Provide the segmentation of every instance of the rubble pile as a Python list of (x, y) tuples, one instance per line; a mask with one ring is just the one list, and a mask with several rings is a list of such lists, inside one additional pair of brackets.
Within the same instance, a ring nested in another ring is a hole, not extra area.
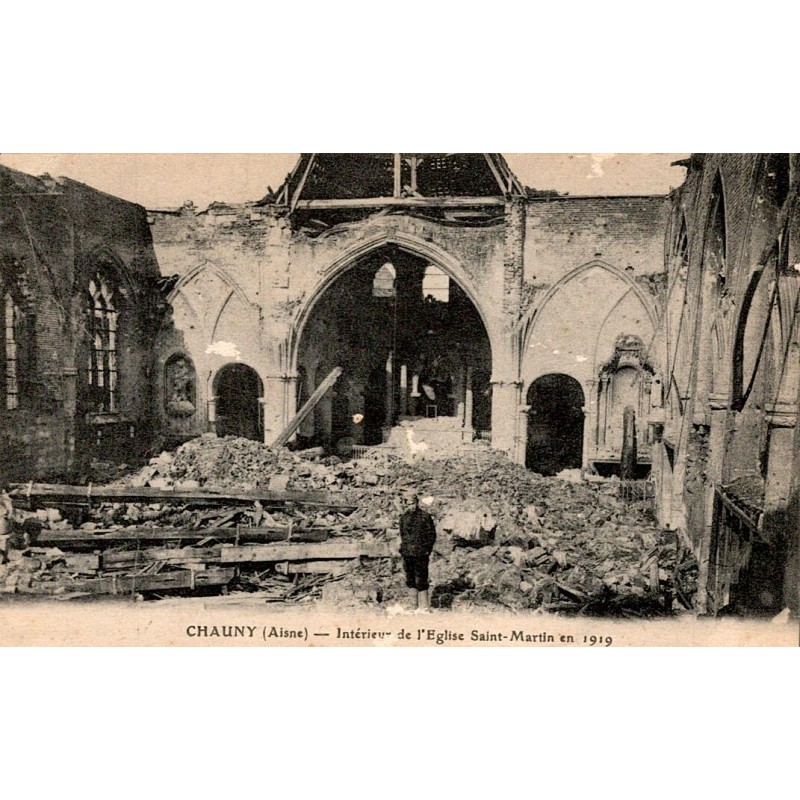
[[(405, 602), (407, 596), (399, 557), (398, 500), (403, 489), (413, 490), (437, 523), (437, 540), (430, 567), (432, 607), (446, 609), (497, 607), (544, 610), (556, 613), (625, 616), (654, 616), (691, 608), (696, 587), (696, 563), (674, 534), (657, 530), (646, 502), (621, 501), (618, 480), (575, 481), (538, 476), (488, 448), (470, 446), (461, 453), (411, 460), (377, 447), (357, 462), (315, 452), (294, 453), (243, 439), (205, 436), (152, 460), (147, 467), (112, 484), (113, 491), (156, 493), (152, 501), (95, 498), (93, 503), (52, 506), (23, 511), (28, 547), (0, 580), (9, 592), (52, 583), (52, 594), (93, 593), (85, 578), (106, 583), (95, 586), (112, 594), (169, 592), (170, 580), (155, 580), (175, 572), (184, 573), (172, 589), (192, 593), (199, 589), (258, 592), (266, 600), (294, 601), (320, 598), (327, 604), (384, 606)], [(313, 548), (272, 557), (270, 549), (281, 542)], [(243, 563), (237, 551), (257, 547), (260, 563)], [(288, 502), (275, 500), (294, 493)]]
[[(359, 501), (388, 513), (400, 488), (414, 489), (437, 522), (437, 541), (431, 562), (432, 606), (442, 608), (503, 607), (618, 616), (659, 616), (676, 609), (691, 609), (696, 588), (696, 563), (671, 532), (659, 533), (650, 514), (648, 502), (632, 503), (619, 500), (619, 481), (575, 482), (539, 476), (512, 462), (493, 450), (468, 458), (408, 463), (384, 456), (363, 464), (364, 475), (378, 477), (377, 485), (360, 491)], [(399, 569), (388, 582), (378, 565), (369, 565), (374, 574), (353, 575), (335, 589), (337, 602), (345, 597), (350, 583), (360, 591), (377, 585), (384, 602), (402, 601), (406, 591)], [(450, 527), (452, 516), (467, 521), (470, 507), (473, 514), (490, 514), (496, 524), (490, 533), (474, 521), (472, 533)]]

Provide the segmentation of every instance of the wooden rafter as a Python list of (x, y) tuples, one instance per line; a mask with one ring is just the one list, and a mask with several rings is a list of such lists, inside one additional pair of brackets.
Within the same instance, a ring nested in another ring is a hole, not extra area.
[(483, 153), (484, 157), (497, 182), (501, 192), (505, 193), (509, 190), (505, 184), (504, 180), (493, 158), (491, 153)]
[(296, 208), (308, 177), (316, 159), (316, 154), (310, 154), (306, 167), (291, 200), (290, 209), (292, 212)]

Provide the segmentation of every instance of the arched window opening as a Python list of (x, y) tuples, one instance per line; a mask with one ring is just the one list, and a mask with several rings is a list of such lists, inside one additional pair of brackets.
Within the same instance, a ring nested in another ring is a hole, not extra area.
[[(788, 153), (768, 154), (766, 162), (763, 192), (763, 198), (768, 216), (768, 220), (776, 218), (769, 216), (779, 214), (789, 195), (791, 180), (791, 170), (790, 157)], [(791, 220), (789, 219), (778, 233), (774, 249), (777, 270), (784, 272), (788, 271), (790, 264), (790, 250)]]
[(682, 268), (688, 267), (689, 259), (689, 243), (688, 232), (685, 215), (681, 211), (677, 237), (674, 242), (673, 256), (678, 266)]
[(711, 206), (705, 251), (704, 266), (716, 276), (717, 286), (720, 290), (724, 290), (727, 280), (727, 240), (724, 197), (721, 177), (718, 174), (712, 195)]
[(395, 296), (395, 289), (396, 271), (394, 267), (390, 262), (386, 262), (378, 270), (374, 276), (372, 293), (374, 297), (386, 297), (391, 298)]
[(790, 158), (788, 153), (777, 153), (767, 156), (764, 193), (766, 201), (778, 208), (782, 207), (788, 196), (790, 187)]
[(117, 326), (118, 312), (115, 305), (114, 290), (105, 277), (98, 273), (89, 282), (89, 302), (88, 306), (90, 351), (88, 367), (88, 383), (92, 390), (92, 405), (97, 413), (114, 413), (117, 409), (118, 376), (117, 371)]
[(450, 278), (444, 271), (433, 265), (429, 265), (425, 270), (422, 283), (422, 289), (423, 299), (426, 301), (434, 300), (445, 303), (449, 302), (450, 292)]
[(6, 410), (13, 410), (19, 408), (19, 352), (20, 336), (23, 317), (21, 310), (16, 304), (10, 292), (4, 294), (3, 311), (4, 316), (3, 325), (5, 333), (4, 340), (4, 397)]

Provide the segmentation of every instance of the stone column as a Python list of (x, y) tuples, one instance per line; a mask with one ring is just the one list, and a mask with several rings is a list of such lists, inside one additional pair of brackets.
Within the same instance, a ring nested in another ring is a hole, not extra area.
[(211, 433), (216, 433), (216, 410), (217, 396), (213, 395), (209, 395), (207, 402), (207, 430)]
[(584, 417), (583, 440), (582, 470), (588, 470), (589, 461), (596, 453), (597, 446), (598, 428), (597, 389), (598, 383), (597, 379), (589, 379), (584, 384), (584, 405), (583, 409)]
[(266, 397), (258, 397), (260, 424), (261, 422), (263, 439), (265, 444), (270, 443), (267, 438), (266, 415)]
[(275, 375), (264, 378), (264, 396), (258, 399), (263, 409), (263, 420), (264, 440), (265, 444), (271, 444), (285, 428), (294, 413), (288, 414), (288, 408), (292, 407), (288, 400), (287, 395), (291, 387), (296, 387), (296, 377), (289, 377), (285, 375)]
[(412, 416), (418, 416), (420, 413), (419, 404), (420, 406), (419, 378), (419, 374), (414, 374), (412, 378), (410, 410)]
[(710, 394), (709, 399), (709, 417), (710, 421), (709, 440), (709, 453), (706, 474), (707, 491), (705, 501), (705, 518), (706, 534), (710, 535), (713, 518), (713, 511), (714, 495), (713, 486), (722, 482), (723, 478), (727, 432), (728, 408), (728, 394)]
[[(76, 466), (76, 435), (77, 391), (78, 369), (73, 366), (65, 366), (61, 372), (61, 382), (63, 389), (64, 437), (64, 464), (65, 472), (69, 474)], [(54, 378), (57, 373), (45, 373), (46, 378), (52, 374)]]
[(515, 198), (506, 202), (505, 209), (504, 268), (503, 285), (503, 311), (516, 319), (521, 311), (524, 265), (525, 229), (526, 225), (526, 201), (521, 198)]
[(459, 365), (458, 369), (455, 375), (453, 390), (455, 405), (455, 416), (459, 421), (462, 428), (465, 427), (465, 390), (464, 386), (465, 378), (465, 369), (463, 365)]
[(472, 381), (472, 369), (470, 365), (466, 366), (465, 385), (464, 422), (464, 427), (471, 432), (473, 429), (473, 419), (474, 399)]
[(492, 387), (492, 447), (504, 451), (514, 460), (520, 463), (520, 448), (524, 454), (525, 435), (520, 433), (520, 397), (521, 381), (515, 379), (509, 380), (498, 379), (493, 377), (490, 383)]
[(385, 421), (384, 426), (388, 429), (392, 427), (393, 417), (393, 402), (394, 398), (393, 393), (393, 364), (394, 354), (390, 349), (387, 359), (385, 368), (386, 380), (385, 415)]
[(408, 396), (407, 373), (407, 365), (402, 363), (400, 370), (400, 408), (399, 410), (400, 416), (406, 416), (408, 412)]
[(779, 402), (767, 408), (767, 420), (770, 432), (768, 458), (768, 471), (765, 487), (765, 511), (767, 515), (777, 512), (782, 514), (786, 510), (789, 500), (792, 477), (792, 464), (794, 441), (798, 409), (795, 404), (788, 402)]

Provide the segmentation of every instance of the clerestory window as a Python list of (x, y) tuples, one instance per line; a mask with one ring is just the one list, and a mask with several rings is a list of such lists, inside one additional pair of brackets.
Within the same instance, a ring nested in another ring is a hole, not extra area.
[(389, 261), (377, 270), (373, 280), (373, 287), (372, 291), (373, 297), (395, 297), (395, 289), (396, 271), (393, 265)]
[(441, 269), (433, 265), (429, 265), (425, 271), (422, 283), (422, 294), (425, 301), (431, 299), (445, 303), (449, 302), (450, 282), (449, 276)]

